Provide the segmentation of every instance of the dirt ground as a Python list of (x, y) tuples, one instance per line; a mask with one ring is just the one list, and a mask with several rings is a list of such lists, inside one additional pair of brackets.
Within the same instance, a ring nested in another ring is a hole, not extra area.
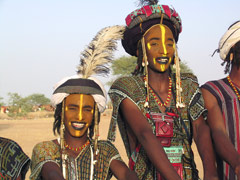
[[(53, 134), (52, 130), (53, 118), (33, 118), (35, 119), (27, 120), (1, 120), (0, 118), (0, 135), (1, 137), (5, 137), (13, 140), (17, 142), (28, 156), (31, 157), (32, 151), (33, 148), (36, 143), (43, 141), (54, 139), (56, 138)], [(109, 112), (104, 113), (104, 114), (101, 119), (100, 126), (100, 138), (102, 139), (106, 139), (110, 120), (111, 113)], [(124, 147), (119, 133), (117, 133), (117, 138), (115, 143), (114, 143), (121, 155), (121, 156), (126, 163), (127, 165), (127, 159)], [(196, 147), (193, 143), (193, 148), (195, 156), (195, 161), (197, 165), (199, 172), (200, 177), (202, 180), (203, 174), (203, 173), (201, 161), (196, 149)], [(30, 179), (29, 178), (30, 170), (27, 174), (26, 179)]]

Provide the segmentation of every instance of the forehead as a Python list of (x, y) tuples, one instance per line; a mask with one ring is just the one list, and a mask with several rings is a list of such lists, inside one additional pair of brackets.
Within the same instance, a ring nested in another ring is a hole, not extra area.
[(148, 39), (156, 37), (160, 37), (165, 36), (171, 38), (173, 38), (173, 36), (172, 32), (169, 27), (165, 26), (167, 25), (158, 24), (153, 26), (145, 33), (145, 38)]
[(66, 105), (70, 104), (74, 104), (78, 105), (82, 104), (87, 105), (94, 105), (94, 101), (95, 102), (92, 96), (93, 95), (79, 94), (70, 94), (70, 95), (66, 97)]

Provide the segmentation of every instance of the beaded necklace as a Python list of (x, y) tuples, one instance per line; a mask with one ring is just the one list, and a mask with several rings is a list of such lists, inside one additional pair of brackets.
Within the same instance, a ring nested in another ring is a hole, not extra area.
[(90, 144), (90, 142), (88, 139), (87, 142), (81, 146), (76, 148), (71, 147), (70, 145), (66, 144), (66, 141), (65, 144), (65, 148), (69, 149), (70, 150), (77, 151), (75, 152), (80, 151), (88, 145)]
[(153, 96), (158, 105), (160, 105), (162, 108), (162, 106), (166, 107), (169, 102), (171, 98), (172, 92), (172, 81), (170, 76), (169, 79), (169, 85), (167, 98), (165, 102), (163, 102), (159, 101), (158, 96), (157, 98), (156, 94), (153, 89), (149, 86), (149, 91)]
[(238, 98), (239, 102), (240, 100), (240, 96), (238, 91), (230, 78), (229, 74), (227, 77), (227, 79), (229, 83), (233, 89)]

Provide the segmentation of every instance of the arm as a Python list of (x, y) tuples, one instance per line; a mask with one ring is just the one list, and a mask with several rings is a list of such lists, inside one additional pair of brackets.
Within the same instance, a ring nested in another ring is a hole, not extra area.
[(44, 180), (64, 180), (60, 167), (55, 163), (53, 162), (48, 162), (44, 164), (41, 171), (41, 175)]
[(204, 172), (204, 179), (206, 180), (211, 179), (213, 180), (218, 179), (215, 162), (215, 157), (213, 148), (210, 134), (210, 130), (202, 116), (200, 116), (197, 120), (193, 121), (193, 132), (194, 140), (195, 142), (201, 158), (202, 160)]
[(129, 179), (134, 180), (138, 180), (137, 176), (135, 172), (130, 170), (126, 165), (124, 162), (117, 160), (112, 160), (111, 165), (110, 163), (110, 168), (115, 177), (120, 180), (127, 180)]
[(165, 152), (162, 147), (160, 143), (152, 132), (152, 128), (151, 127), (143, 115), (135, 104), (130, 100), (126, 98), (127, 99), (124, 99), (120, 105), (120, 109), (124, 118), (127, 122), (134, 133), (138, 140), (145, 150), (149, 158), (152, 163), (165, 179), (172, 180), (180, 180), (180, 178), (169, 161)]
[(208, 117), (207, 121), (211, 130), (212, 135), (216, 149), (217, 153), (233, 168), (238, 177), (239, 180), (240, 178), (240, 156), (231, 142), (228, 136), (225, 128), (224, 121), (220, 108), (216, 99), (208, 90), (204, 89), (202, 89), (203, 96), (205, 101), (205, 105), (208, 110)]

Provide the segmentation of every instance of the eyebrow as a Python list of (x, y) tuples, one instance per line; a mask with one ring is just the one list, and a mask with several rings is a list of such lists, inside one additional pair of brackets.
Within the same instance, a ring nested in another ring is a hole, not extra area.
[(74, 104), (69, 104), (68, 106), (78, 107), (77, 108), (80, 106)]
[[(160, 38), (158, 38), (154, 37), (149, 40), (149, 41), (156, 40), (160, 40)], [(172, 38), (168, 38), (167, 40), (174, 42)]]
[[(67, 105), (70, 106), (74, 107), (79, 108), (79, 105), (71, 104)], [(84, 108), (93, 108), (93, 107), (89, 105), (85, 105), (85, 106), (82, 107)]]

